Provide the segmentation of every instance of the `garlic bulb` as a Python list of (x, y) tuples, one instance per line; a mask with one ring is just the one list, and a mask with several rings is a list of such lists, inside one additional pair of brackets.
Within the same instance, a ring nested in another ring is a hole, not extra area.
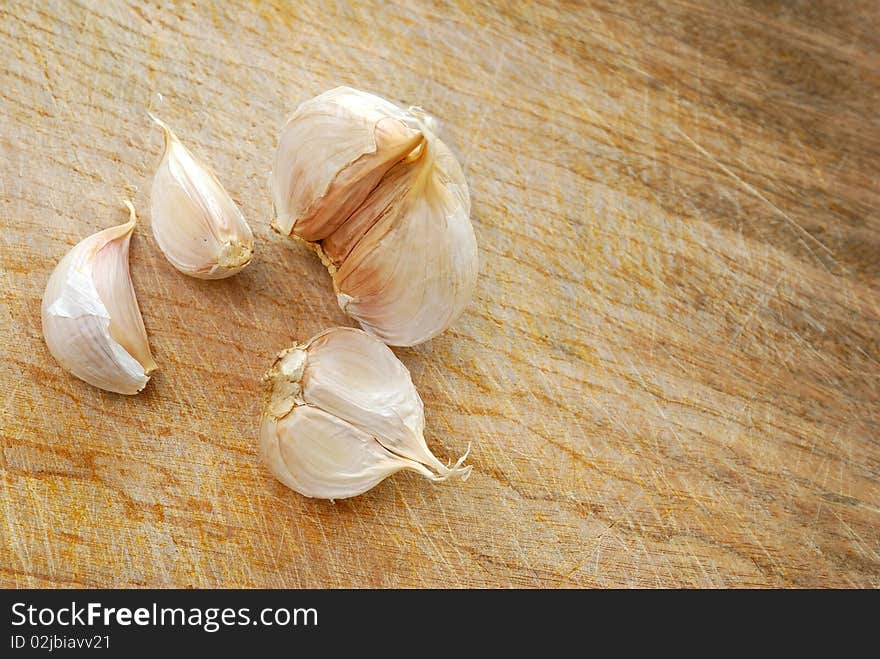
[(242, 270), (252, 259), (254, 243), (252, 231), (237, 206), (208, 167), (196, 160), (165, 123), (150, 114), (151, 119), (163, 129), (165, 138), (164, 155), (153, 180), (151, 195), (151, 219), (153, 233), (160, 248), (172, 265), (185, 274), (202, 279), (219, 279), (231, 276)]
[(470, 200), (465, 177), (454, 155), (436, 135), (434, 121), (418, 108), (402, 109), (375, 95), (340, 86), (300, 105), (281, 132), (271, 183), (276, 231), (311, 243), (328, 267), (341, 308), (360, 323), (366, 331), (391, 345), (408, 346), (423, 342), (442, 332), (457, 319), (473, 295), (478, 271), (476, 238), (469, 218)]
[(461, 467), (467, 453), (451, 467), (444, 465), (429, 450), (423, 437), (424, 419), (423, 405), (406, 368), (382, 342), (360, 330), (349, 328), (335, 328), (320, 333), (305, 344), (283, 351), (265, 378), (270, 385), (260, 431), (260, 454), (275, 477), (287, 486), (308, 497), (339, 499), (360, 495), (387, 477), (403, 469), (413, 470), (436, 482), (456, 477), (466, 481), (472, 467)]
[(42, 325), (44, 337), (50, 352), (64, 368), (88, 383), (104, 390), (124, 394), (136, 394), (144, 388), (156, 366), (151, 355), (144, 326), (129, 273), (129, 244), (136, 222), (135, 208), (126, 200), (131, 219), (126, 224), (106, 229), (82, 240), (63, 257), (49, 278), (42, 301)]

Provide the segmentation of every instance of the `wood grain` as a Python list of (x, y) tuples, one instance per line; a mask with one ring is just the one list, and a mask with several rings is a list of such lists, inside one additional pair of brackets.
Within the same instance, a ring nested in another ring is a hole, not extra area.
[[(431, 587), (740, 586), (880, 587), (880, 10), (877, 2), (733, 2), (435, 3), (109, 3), (76, 1), (0, 5), (0, 427), (0, 586), (427, 586)], [(314, 256), (270, 231), (267, 183), (278, 127), (297, 103), (340, 83), (424, 106), (443, 120), (471, 184), (481, 261), (479, 293), (453, 329), (423, 347), (399, 350), (426, 402), (429, 445), (445, 459), (473, 444), (474, 477), (463, 485), (434, 486), (415, 476), (397, 475), (362, 497), (334, 504), (301, 498), (274, 481), (256, 458), (262, 374), (276, 352), (331, 325), (350, 324), (336, 306), (327, 274)], [(132, 245), (132, 272), (159, 371), (141, 396), (129, 398), (97, 391), (63, 372), (42, 342), (38, 309), (44, 285), (57, 260), (82, 237), (125, 219), (123, 197), (132, 197), (142, 218)], [(157, 110), (196, 154), (212, 164), (255, 228), (256, 262), (232, 280), (206, 283), (182, 277), (163, 259), (149, 231), (149, 185), (163, 141), (145, 115)]]

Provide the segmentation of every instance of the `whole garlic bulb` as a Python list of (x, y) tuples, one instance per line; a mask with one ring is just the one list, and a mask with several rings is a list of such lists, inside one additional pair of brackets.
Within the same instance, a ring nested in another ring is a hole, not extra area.
[(146, 333), (129, 273), (129, 244), (136, 222), (135, 210), (129, 202), (125, 202), (131, 214), (128, 223), (101, 231), (82, 240), (65, 255), (51, 274), (43, 296), (41, 310), (43, 334), (50, 352), (65, 369), (92, 385), (108, 391), (124, 394), (136, 394), (144, 388), (156, 366), (151, 355)]
[(308, 497), (339, 499), (356, 496), (370, 489), (387, 477), (403, 469), (413, 470), (434, 481), (458, 478), (466, 480), (472, 467), (461, 467), (467, 453), (451, 467), (444, 465), (429, 450), (423, 437), (424, 419), (423, 405), (406, 368), (382, 342), (360, 330), (349, 328), (335, 328), (320, 333), (309, 341), (282, 352), (265, 378), (269, 384), (269, 392), (263, 413), (259, 442), (261, 456), (275, 477), (287, 486)]
[(238, 207), (208, 167), (194, 158), (165, 123), (150, 113), (150, 118), (163, 129), (165, 140), (164, 154), (153, 180), (151, 195), (151, 220), (153, 233), (160, 248), (172, 265), (185, 274), (202, 279), (219, 279), (232, 276), (249, 264), (252, 258), (254, 243), (252, 232)]
[(310, 243), (328, 267), (341, 308), (360, 323), (365, 330), (390, 345), (407, 346), (427, 341), (450, 326), (467, 306), (475, 288), (478, 269), (477, 243), (469, 217), (470, 198), (461, 167), (447, 146), (436, 136), (434, 121), (418, 108), (402, 109), (377, 96), (347, 87), (338, 87), (300, 105), (281, 131), (271, 183), (275, 217), (272, 228)]

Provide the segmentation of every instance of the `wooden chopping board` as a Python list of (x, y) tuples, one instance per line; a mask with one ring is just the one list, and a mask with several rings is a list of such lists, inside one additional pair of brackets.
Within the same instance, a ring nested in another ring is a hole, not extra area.
[[(0, 432), (0, 586), (305, 587), (880, 586), (880, 40), (880, 9), (875, 2), (753, 3), (592, 1), (581, 3), (308, 2), (285, 3), (4, 3), (0, 10)], [(472, 443), (473, 477), (465, 484), (433, 485), (416, 476), (398, 474), (362, 497), (335, 503), (305, 499), (275, 482), (258, 461), (255, 447), (264, 373), (276, 352), (331, 325), (353, 324), (337, 308), (326, 271), (311, 253), (271, 232), (267, 180), (280, 124), (300, 101), (343, 83), (426, 108), (441, 119), (469, 178), (482, 265), (476, 298), (452, 329), (426, 345), (399, 351), (426, 403), (428, 443), (443, 460), (457, 457)], [(159, 370), (142, 395), (132, 398), (101, 392), (64, 373), (43, 344), (38, 307), (46, 280), (60, 257), (82, 237), (126, 219), (121, 199), (131, 197), (142, 219), (132, 243), (131, 271)], [(145, 115), (155, 109), (193, 151), (211, 165), (251, 222), (258, 240), (255, 263), (230, 281), (204, 282), (182, 277), (164, 260), (149, 230), (149, 188), (163, 139)]]

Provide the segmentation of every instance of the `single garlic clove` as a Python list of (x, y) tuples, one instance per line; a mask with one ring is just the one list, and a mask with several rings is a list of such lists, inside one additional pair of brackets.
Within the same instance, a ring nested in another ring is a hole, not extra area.
[(43, 334), (50, 352), (63, 367), (81, 379), (101, 389), (122, 394), (136, 394), (144, 388), (156, 366), (151, 356), (146, 333), (129, 273), (129, 244), (136, 222), (135, 208), (126, 201), (130, 214), (129, 223), (103, 230), (81, 241), (62, 258), (50, 277), (45, 290), (41, 306)]
[(280, 481), (305, 496), (333, 499), (355, 496), (366, 491), (388, 476), (402, 469), (413, 470), (434, 481), (468, 477), (472, 468), (461, 466), (467, 454), (451, 467), (446, 466), (433, 455), (425, 443), (423, 405), (406, 368), (382, 342), (360, 330), (349, 328), (335, 328), (321, 333), (305, 344), (283, 351), (266, 377), (270, 387), (260, 432), (260, 450), (265, 462)]
[(470, 200), (462, 169), (448, 147), (435, 135), (436, 122), (417, 107), (404, 110), (373, 95), (341, 86), (302, 104), (288, 121), (280, 137), (272, 183), (276, 219), (274, 225), (280, 232), (312, 243), (330, 270), (340, 307), (360, 323), (365, 330), (391, 345), (414, 345), (430, 339), (449, 327), (463, 311), (475, 290), (478, 268), (476, 238), (469, 218)]
[(151, 218), (153, 233), (162, 251), (173, 266), (185, 274), (202, 279), (222, 279), (236, 274), (249, 264), (253, 256), (254, 241), (252, 232), (238, 207), (208, 167), (196, 160), (165, 123), (150, 114), (151, 119), (163, 129), (165, 138), (164, 155), (153, 180), (151, 195)]

